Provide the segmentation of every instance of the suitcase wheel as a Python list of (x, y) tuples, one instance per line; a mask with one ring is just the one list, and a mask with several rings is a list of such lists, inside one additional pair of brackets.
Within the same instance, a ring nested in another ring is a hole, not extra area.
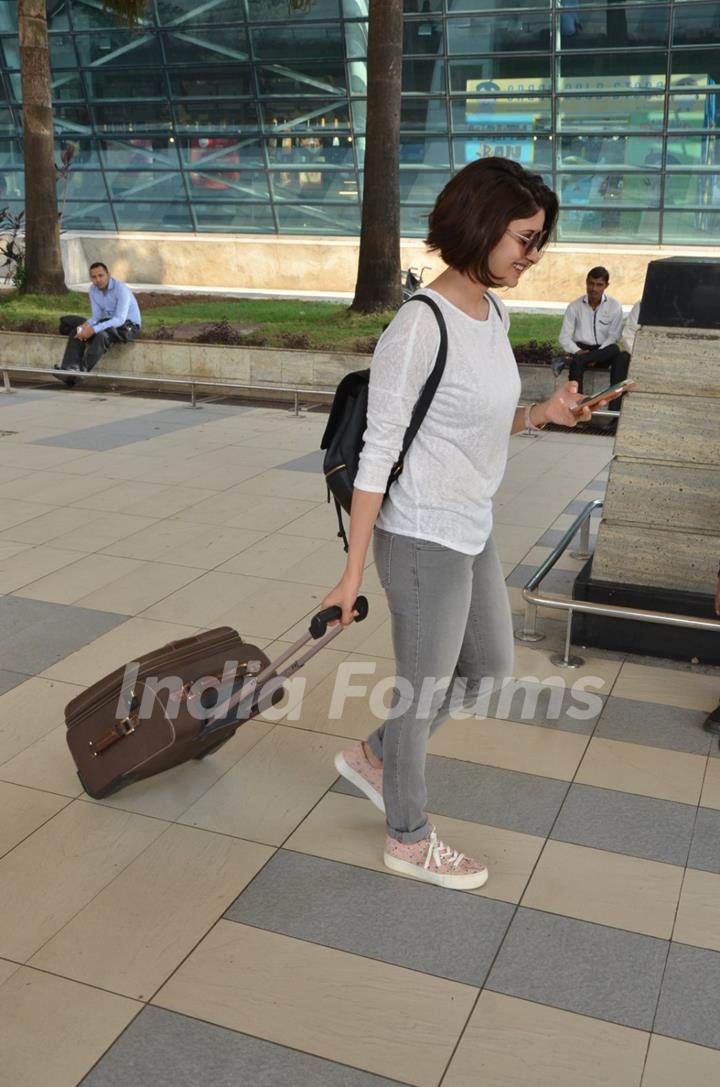
[(79, 772), (78, 771), (77, 775), (83, 789), (92, 799), (104, 799), (118, 792), (131, 782), (132, 778), (123, 778), (117, 779), (110, 785), (107, 788), (93, 792), (87, 786)]

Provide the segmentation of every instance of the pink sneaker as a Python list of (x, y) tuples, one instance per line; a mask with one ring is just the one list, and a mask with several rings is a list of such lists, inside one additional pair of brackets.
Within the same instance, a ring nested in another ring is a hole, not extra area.
[(383, 797), (383, 770), (374, 768), (368, 760), (365, 754), (362, 743), (358, 743), (336, 755), (334, 761), (335, 767), (342, 776), (362, 791), (365, 795), (381, 812), (385, 813), (385, 807)]
[(403, 843), (387, 835), (385, 841), (384, 864), (395, 872), (429, 882), (443, 887), (468, 890), (482, 887), (488, 879), (488, 871), (486, 866), (447, 846), (438, 839), (436, 829), (432, 826), (430, 836), (414, 843)]

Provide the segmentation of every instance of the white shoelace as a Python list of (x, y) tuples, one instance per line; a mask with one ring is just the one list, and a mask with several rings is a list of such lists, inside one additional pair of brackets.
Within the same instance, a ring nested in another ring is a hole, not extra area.
[(444, 843), (438, 839), (436, 830), (433, 827), (428, 842), (428, 850), (424, 865), (425, 870), (429, 869), (431, 861), (436, 868), (440, 868), (442, 864), (447, 862), (452, 868), (457, 868), (464, 858), (464, 854), (448, 847)]

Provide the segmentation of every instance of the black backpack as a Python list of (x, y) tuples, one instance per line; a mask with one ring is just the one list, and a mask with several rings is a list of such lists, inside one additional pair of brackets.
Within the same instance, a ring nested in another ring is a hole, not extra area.
[[(363, 436), (366, 429), (370, 368), (347, 374), (338, 385), (321, 443), (321, 449), (325, 451), (323, 469), (328, 490), (328, 502), (334, 498), (339, 528), (337, 535), (343, 540), (344, 548), (348, 551), (348, 541), (342, 519), (342, 509), (349, 515), (355, 478), (363, 445)], [(440, 332), (440, 343), (434, 367), (427, 379), (413, 410), (410, 422), (406, 430), (400, 454), (390, 473), (386, 493), (402, 471), (404, 458), (429, 408), (444, 371), (447, 354), (447, 329), (439, 306), (427, 295), (415, 295), (404, 304), (417, 301), (428, 305), (435, 314)]]

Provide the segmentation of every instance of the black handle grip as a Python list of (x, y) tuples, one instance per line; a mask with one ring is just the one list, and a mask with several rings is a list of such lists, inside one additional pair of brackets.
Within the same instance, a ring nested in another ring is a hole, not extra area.
[[(317, 640), (326, 633), (328, 623), (333, 620), (339, 620), (342, 616), (342, 609), (338, 606), (332, 606), (320, 611), (312, 618), (309, 629), (313, 639)], [(366, 618), (369, 610), (368, 599), (363, 596), (359, 596), (354, 603), (353, 609), (357, 614), (354, 619), (355, 622), (360, 622)]]

